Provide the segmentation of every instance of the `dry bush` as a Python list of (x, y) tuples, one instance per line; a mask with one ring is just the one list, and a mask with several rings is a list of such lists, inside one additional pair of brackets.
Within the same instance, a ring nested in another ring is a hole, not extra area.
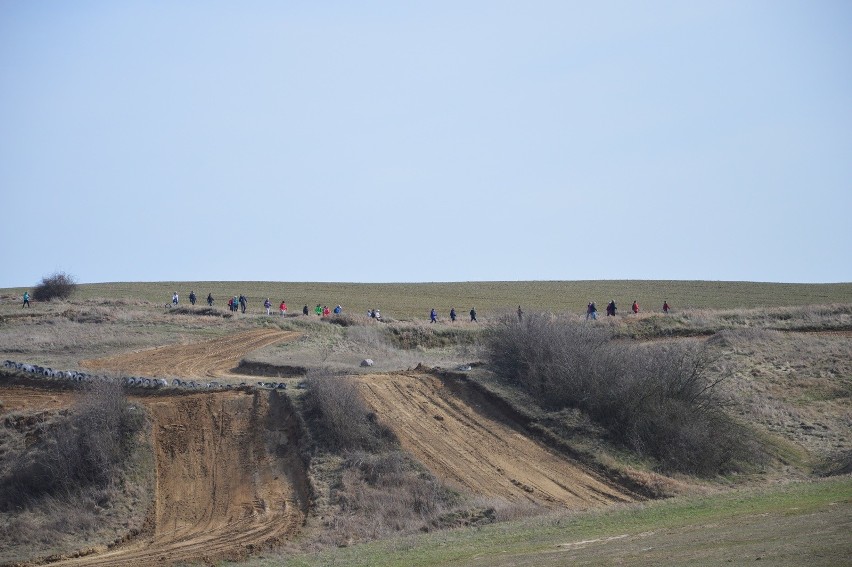
[(332, 500), (340, 509), (342, 513), (335, 516), (330, 525), (340, 541), (351, 541), (377, 538), (395, 532), (409, 532), (426, 529), (430, 526), (440, 523), (440, 519), (458, 503), (458, 495), (442, 486), (431, 474), (417, 467), (403, 451), (393, 450), (379, 454), (356, 451), (347, 454), (339, 484), (332, 490)]
[(544, 315), (531, 315), (520, 322), (515, 318), (505, 318), (489, 335), (488, 347), (490, 362), (498, 373), (533, 395), (542, 407), (557, 410), (567, 407), (581, 409), (605, 428), (612, 439), (644, 456), (654, 457), (665, 470), (707, 475), (739, 469), (760, 454), (747, 430), (734, 422), (723, 410), (723, 403), (716, 393), (716, 387), (723, 376), (710, 381), (708, 369), (712, 362), (706, 347), (684, 344), (638, 345), (612, 340), (610, 333), (598, 326)]
[(58, 415), (52, 422), (46, 423), (33, 442), (21, 451), (11, 451), (2, 455), (0, 465), (3, 475), (0, 485), (0, 510), (9, 510), (27, 506), (43, 497), (78, 493), (82, 490), (107, 486), (132, 450), (134, 437), (142, 423), (142, 415), (129, 409), (120, 384), (111, 382), (92, 383), (68, 413)]
[(335, 374), (325, 370), (314, 370), (307, 373), (306, 380), (308, 390), (305, 401), (306, 409), (306, 416), (317, 432), (315, 438), (319, 444), (331, 450), (377, 449), (395, 441), (393, 434), (389, 429), (378, 422), (375, 415), (361, 398), (354, 378)]
[(58, 272), (49, 276), (45, 276), (39, 284), (34, 287), (33, 294), (33, 298), (38, 301), (49, 301), (53, 299), (67, 299), (76, 291), (77, 284), (73, 276), (62, 272)]

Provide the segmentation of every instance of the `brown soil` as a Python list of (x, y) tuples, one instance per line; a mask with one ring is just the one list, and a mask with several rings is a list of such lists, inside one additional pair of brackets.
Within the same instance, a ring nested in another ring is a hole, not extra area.
[(198, 343), (186, 345), (171, 345), (98, 359), (84, 360), (80, 363), (86, 369), (129, 373), (155, 377), (170, 376), (185, 378), (218, 378), (230, 376), (242, 358), (248, 352), (285, 340), (292, 340), (300, 335), (295, 332), (282, 331), (277, 329), (258, 329)]
[[(150, 511), (146, 530), (128, 542), (109, 549), (102, 547), (83, 551), (79, 557), (50, 560), (52, 565), (163, 565), (194, 561), (212, 562), (224, 559), (239, 559), (254, 551), (292, 537), (305, 522), (309, 497), (307, 473), (297, 450), (298, 438), (296, 420), (284, 398), (268, 391), (234, 391), (195, 393), (161, 391), (154, 395), (129, 396), (146, 407), (152, 419), (152, 442), (156, 459), (156, 492), (154, 509)], [(258, 330), (191, 345), (175, 345), (85, 362), (87, 368), (153, 376), (209, 377), (226, 375), (247, 352), (282, 340), (292, 339), (298, 334), (272, 330)], [(0, 387), (0, 395), (5, 411), (54, 409), (71, 404), (74, 392), (54, 389), (61, 385), (49, 382), (33, 387), (9, 383)]]
[[(213, 562), (222, 559), (239, 559), (256, 550), (281, 542), (298, 532), (305, 520), (309, 495), (306, 470), (297, 452), (297, 424), (285, 401), (274, 392), (228, 391), (212, 393), (130, 397), (146, 406), (152, 418), (153, 445), (156, 458), (156, 500), (145, 531), (129, 542), (112, 548), (97, 548), (84, 551), (80, 557), (59, 560), (51, 565), (165, 565), (193, 561)], [(69, 403), (71, 394), (17, 386), (2, 386), (0, 390), (0, 399), (9, 400), (16, 408), (32, 410), (54, 407), (62, 400)]]
[(440, 479), (461, 489), (490, 498), (516, 503), (532, 503), (547, 507), (581, 509), (634, 500), (633, 496), (590, 471), (585, 467), (538, 444), (503, 416), (498, 420), (493, 417), (499, 414), (484, 398), (458, 384), (451, 389), (435, 376), (418, 373), (362, 376), (360, 383), (363, 395), (379, 416), (398, 436), (403, 446)]
[[(95, 556), (59, 563), (63, 565), (116, 565), (171, 564), (182, 561), (211, 561), (226, 558), (237, 559), (245, 556), (254, 550), (293, 536), (303, 524), (307, 509), (307, 486), (304, 468), (293, 450), (295, 443), (285, 443), (287, 452), (281, 460), (266, 447), (268, 417), (275, 393), (226, 392), (145, 401), (154, 419), (154, 441), (157, 464), (156, 501), (151, 533), (127, 546)], [(286, 439), (294, 432), (286, 430), (286, 423), (278, 423), (276, 433)]]
[[(147, 408), (152, 419), (153, 446), (156, 459), (156, 500), (144, 532), (114, 547), (89, 549), (76, 557), (61, 558), (55, 565), (170, 565), (175, 563), (243, 558), (250, 553), (293, 537), (302, 528), (308, 511), (309, 487), (306, 468), (298, 453), (298, 425), (287, 398), (270, 391), (237, 390), (199, 393), (166, 390), (130, 395)], [(460, 384), (445, 385), (438, 376), (415, 372), (395, 375), (368, 375), (360, 378), (364, 397), (400, 438), (403, 447), (441, 479), (461, 489), (499, 501), (556, 508), (580, 509), (633, 500), (634, 496), (579, 464), (535, 442), (480, 394)], [(191, 345), (175, 345), (85, 362), (87, 368), (153, 376), (226, 377), (248, 351), (276, 342), (295, 338), (298, 334), (274, 330), (258, 330)], [(0, 385), (0, 399), (12, 407), (32, 409), (69, 404), (74, 393), (43, 390), (56, 384), (39, 386)]]
[(2, 387), (0, 391), (0, 403), (2, 403), (2, 413), (6, 413), (35, 410), (40, 411), (48, 411), (60, 409), (71, 405), (76, 395), (73, 391), (66, 391), (35, 389), (16, 387)]

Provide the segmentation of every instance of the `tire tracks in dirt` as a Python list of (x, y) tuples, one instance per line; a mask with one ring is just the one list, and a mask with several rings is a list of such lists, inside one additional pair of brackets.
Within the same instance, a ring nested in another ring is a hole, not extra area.
[(391, 375), (366, 375), (359, 379), (360, 388), (366, 400), (386, 424), (396, 433), (402, 445), (434, 474), (447, 483), (478, 495), (518, 504), (529, 503), (550, 508), (584, 509), (619, 502), (633, 501), (633, 496), (581, 464), (556, 453), (534, 441), (508, 420), (495, 420), (477, 406), (486, 404), (485, 400), (477, 400), (475, 392), (466, 392), (463, 397), (452, 391), (436, 376), (418, 373), (404, 373)]
[[(240, 389), (214, 392), (166, 392), (128, 394), (129, 398), (144, 405), (151, 417), (156, 476), (155, 505), (149, 513), (147, 528), (133, 539), (112, 548), (100, 547), (49, 563), (64, 566), (108, 566), (161, 565), (199, 561), (210, 563), (225, 559), (239, 560), (256, 551), (293, 537), (301, 529), (307, 515), (309, 496), (307, 471), (298, 453), (299, 423), (286, 398), (273, 391)], [(152, 376), (225, 377), (247, 352), (284, 340), (293, 340), (299, 333), (262, 329), (188, 345), (173, 345), (84, 362), (86, 368)], [(58, 392), (56, 386), (46, 382), (45, 387), (1, 386), (0, 395), (17, 409), (55, 409), (72, 403), (74, 392)]]
[[(80, 552), (78, 557), (49, 560), (51, 566), (110, 566), (169, 565), (186, 562), (212, 563), (224, 559), (239, 560), (258, 550), (293, 538), (303, 526), (308, 511), (309, 491), (307, 472), (298, 452), (299, 423), (286, 398), (273, 391), (255, 390), (235, 390), (220, 392), (198, 393), (177, 392), (173, 395), (129, 395), (130, 400), (145, 405), (152, 420), (152, 443), (155, 456), (156, 484), (154, 509), (150, 511), (146, 529), (131, 540), (112, 548), (100, 547)], [(17, 409), (38, 410), (55, 407), (60, 400), (54, 391), (24, 386), (1, 386), (0, 398), (14, 400)], [(74, 393), (61, 394), (61, 401), (70, 403)]]
[(187, 345), (171, 345), (108, 357), (81, 361), (81, 366), (90, 370), (114, 371), (154, 377), (211, 378), (228, 377), (246, 353), (278, 342), (296, 339), (300, 333), (275, 329), (258, 329)]

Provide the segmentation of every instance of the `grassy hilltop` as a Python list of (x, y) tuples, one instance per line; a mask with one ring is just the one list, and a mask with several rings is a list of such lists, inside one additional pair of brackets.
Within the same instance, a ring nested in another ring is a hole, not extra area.
[[(601, 311), (609, 300), (615, 300), (621, 312), (626, 313), (633, 301), (637, 300), (643, 312), (660, 311), (663, 301), (668, 301), (673, 310), (775, 307), (852, 302), (852, 283), (814, 284), (656, 280), (602, 280), (598, 281), (530, 281), (508, 282), (404, 283), (245, 282), (161, 282), (135, 283), (128, 282), (80, 284), (75, 299), (137, 299), (163, 305), (170, 301), (173, 292), (178, 291), (183, 303), (188, 303), (189, 292), (194, 290), (202, 304), (211, 292), (218, 307), (224, 307), (229, 297), (241, 294), (248, 296), (251, 310), (260, 310), (264, 299), (268, 296), (276, 307), (281, 300), (286, 300), (291, 314), (307, 304), (311, 309), (318, 303), (331, 307), (340, 303), (349, 314), (358, 314), (377, 307), (385, 317), (404, 320), (427, 318), (430, 308), (438, 309), (440, 317), (446, 317), (453, 306), (463, 319), (472, 306), (483, 316), (513, 310), (520, 304), (525, 311), (543, 311), (584, 313), (587, 303), (594, 300)], [(0, 289), (2, 295), (21, 295), (25, 288)]]

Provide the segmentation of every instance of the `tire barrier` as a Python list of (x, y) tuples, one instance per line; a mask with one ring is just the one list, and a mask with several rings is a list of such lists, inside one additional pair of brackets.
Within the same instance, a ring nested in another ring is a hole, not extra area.
[(164, 389), (203, 390), (230, 390), (236, 388), (259, 388), (273, 390), (285, 390), (288, 386), (283, 382), (258, 382), (255, 386), (242, 381), (239, 385), (223, 384), (217, 381), (202, 382), (194, 380), (173, 379), (129, 376), (125, 377), (115, 377), (96, 375), (74, 370), (58, 370), (48, 367), (18, 362), (6, 359), (2, 364), (3, 368), (16, 373), (41, 377), (50, 381), (80, 383), (112, 381), (119, 381), (126, 389)]

